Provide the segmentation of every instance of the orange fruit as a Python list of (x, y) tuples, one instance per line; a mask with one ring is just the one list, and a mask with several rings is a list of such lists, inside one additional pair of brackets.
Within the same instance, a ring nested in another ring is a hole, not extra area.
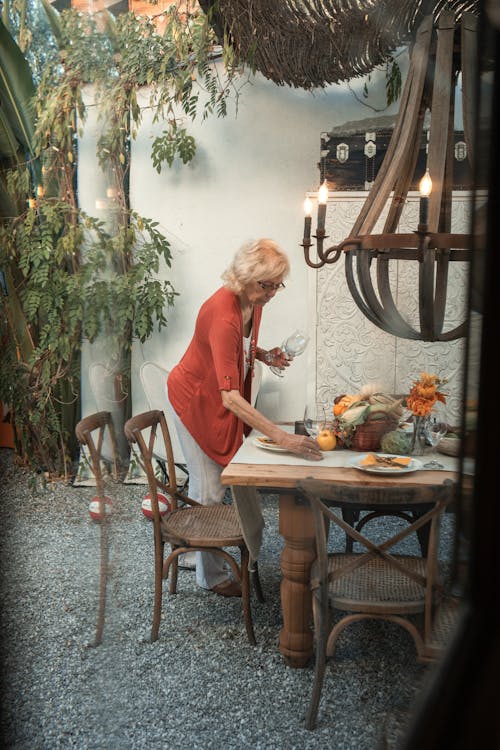
[(322, 450), (326, 451), (335, 449), (336, 445), (336, 437), (332, 430), (326, 429), (322, 429), (318, 435), (317, 441), (321, 449)]

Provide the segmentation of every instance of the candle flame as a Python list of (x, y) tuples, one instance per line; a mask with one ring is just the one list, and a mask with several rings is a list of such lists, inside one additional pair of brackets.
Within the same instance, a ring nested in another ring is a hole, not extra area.
[(432, 190), (432, 180), (429, 173), (429, 170), (427, 169), (419, 184), (419, 189), (421, 197), (428, 197)]
[(311, 216), (312, 210), (312, 204), (309, 198), (310, 197), (306, 197), (303, 204), (304, 210), (306, 216)]
[(322, 204), (326, 204), (328, 199), (328, 188), (327, 184), (326, 179), (325, 180), (320, 187), (318, 193), (318, 203)]

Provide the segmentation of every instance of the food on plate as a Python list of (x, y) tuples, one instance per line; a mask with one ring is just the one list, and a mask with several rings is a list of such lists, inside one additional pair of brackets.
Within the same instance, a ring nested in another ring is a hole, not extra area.
[(383, 456), (373, 453), (369, 453), (359, 461), (359, 466), (369, 467), (378, 466), (382, 467), (405, 468), (409, 466), (411, 462), (411, 457), (399, 456)]

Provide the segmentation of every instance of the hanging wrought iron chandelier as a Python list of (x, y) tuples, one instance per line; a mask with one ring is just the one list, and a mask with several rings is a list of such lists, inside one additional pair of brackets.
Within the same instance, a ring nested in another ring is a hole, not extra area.
[[(472, 160), (474, 92), (472, 86), (477, 41), (477, 17), (466, 13), (457, 27), (453, 12), (444, 11), (440, 16), (436, 32), (433, 16), (426, 16), (418, 30), (397, 121), (383, 162), (349, 237), (338, 244), (325, 249), (325, 223), (328, 192), (326, 183), (319, 189), (315, 253), (312, 258), (311, 215), (307, 205), (302, 244), (306, 263), (313, 269), (336, 263), (344, 256), (347, 284), (355, 303), (369, 320), (385, 331), (399, 337), (427, 341), (450, 341), (466, 335), (466, 320), (448, 330), (444, 330), (450, 263), (469, 261), (472, 235), (451, 233), (452, 184), (451, 161), (454, 112), (454, 91), (458, 73), (462, 72), (462, 93), (465, 140), (468, 146), (468, 156)], [(431, 111), (426, 179), (421, 182), (420, 217), (416, 232), (403, 234), (396, 231), (415, 168), (426, 109)], [(418, 262), (418, 297), (419, 325), (412, 324), (398, 311), (391, 283), (391, 261)], [(382, 234), (371, 233), (392, 193), (392, 198)]]

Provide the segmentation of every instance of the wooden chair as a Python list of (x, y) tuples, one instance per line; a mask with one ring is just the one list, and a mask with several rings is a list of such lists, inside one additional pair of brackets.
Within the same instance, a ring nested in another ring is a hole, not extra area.
[(104, 625), (109, 553), (108, 542), (108, 518), (105, 507), (105, 493), (102, 469), (102, 451), (106, 433), (109, 439), (113, 478), (117, 480), (118, 476), (117, 461), (117, 446), (114, 427), (111, 412), (101, 410), (82, 419), (76, 424), (75, 431), (79, 444), (86, 447), (88, 453), (90, 468), (95, 478), (96, 484), (96, 496), (99, 500), (101, 520), (99, 524), (100, 534), (100, 560), (98, 613), (94, 645), (101, 644)]
[[(456, 485), (448, 480), (442, 484), (431, 486), (368, 486), (333, 484), (311, 479), (299, 482), (297, 488), (310, 504), (314, 519), (317, 558), (311, 569), (311, 582), (316, 649), (314, 684), (305, 723), (307, 729), (315, 728), (327, 659), (333, 655), (337, 639), (341, 631), (349, 624), (366, 618), (381, 619), (396, 623), (405, 628), (413, 636), (419, 661), (428, 661), (433, 657), (428, 647), (434, 628), (434, 609), (443, 590), (437, 559), (439, 523), (442, 513), (453, 499)], [(405, 528), (377, 545), (347, 523), (335, 509), (342, 509), (344, 504), (374, 510), (378, 505), (420, 510), (418, 517)], [(402, 555), (390, 551), (392, 547), (427, 524), (430, 528), (427, 556)], [(328, 552), (328, 531), (332, 522), (366, 549), (362, 553)], [(344, 613), (332, 628), (329, 623), (330, 610)], [(422, 615), (422, 623), (411, 622), (407, 615)]]
[[(178, 490), (177, 485), (173, 452), (168, 427), (163, 411), (153, 410), (138, 415), (128, 420), (125, 425), (125, 433), (131, 444), (137, 444), (141, 455), (141, 465), (147, 476), (152, 506), (154, 531), (155, 581), (154, 608), (151, 640), (155, 641), (158, 637), (162, 603), (162, 580), (170, 575), (170, 594), (177, 594), (178, 556), (191, 550), (210, 551), (222, 556), (228, 563), (236, 579), (241, 581), (243, 613), (248, 639), (252, 645), (256, 644), (253, 628), (250, 603), (250, 577), (248, 565), (249, 553), (241, 532), (234, 506), (221, 503), (202, 505)], [(153, 466), (158, 427), (166, 449), (168, 484), (157, 478)], [(158, 508), (158, 491), (168, 495), (172, 509), (161, 518)], [(224, 548), (239, 547), (241, 560), (240, 566)], [(257, 597), (262, 600), (256, 567), (254, 572)], [(171, 551), (166, 557), (164, 548), (166, 543), (170, 545)]]

